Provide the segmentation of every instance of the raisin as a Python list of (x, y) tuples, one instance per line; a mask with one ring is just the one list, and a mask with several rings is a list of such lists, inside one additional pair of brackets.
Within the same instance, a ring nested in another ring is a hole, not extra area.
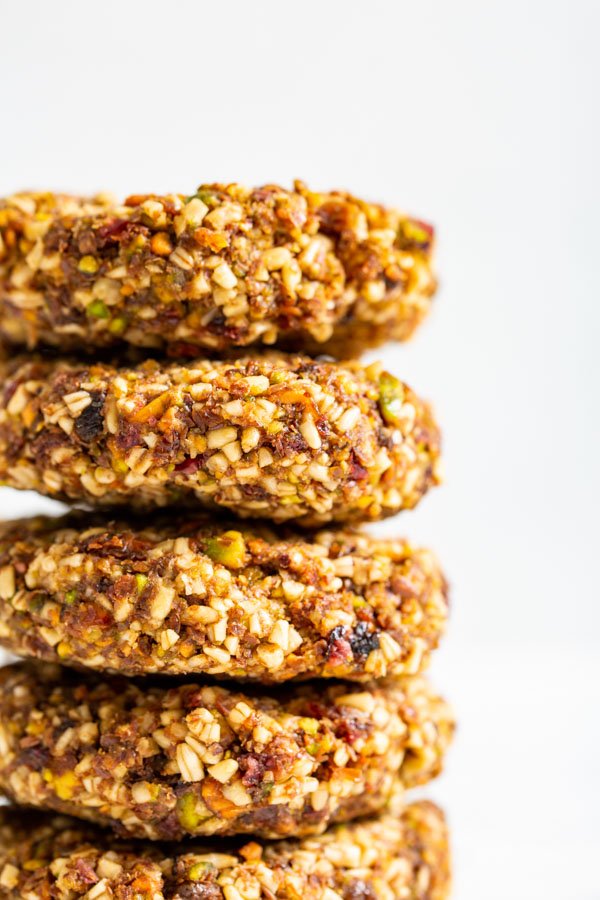
[(378, 649), (380, 644), (378, 632), (369, 632), (367, 623), (363, 622), (359, 622), (352, 633), (350, 639), (350, 643), (354, 655), (366, 657), (373, 650)]
[(96, 392), (91, 394), (91, 402), (75, 421), (75, 430), (80, 440), (84, 443), (90, 443), (102, 433), (104, 424), (103, 411), (104, 401), (106, 396), (104, 392)]

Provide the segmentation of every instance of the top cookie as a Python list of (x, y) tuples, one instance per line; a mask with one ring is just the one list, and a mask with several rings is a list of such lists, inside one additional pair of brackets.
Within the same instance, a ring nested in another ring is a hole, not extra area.
[(220, 352), (252, 345), (275, 345), (312, 352), (322, 350), (345, 356), (390, 339), (407, 339), (427, 313), (436, 284), (431, 261), (433, 238), (431, 227), (398, 211), (363, 201), (343, 192), (315, 193), (298, 181), (292, 191), (273, 185), (252, 189), (235, 184), (202, 185), (194, 195), (135, 195), (119, 204), (104, 195), (88, 198), (48, 193), (20, 193), (0, 202), (0, 338), (30, 348), (47, 345), (77, 351), (126, 344), (166, 351), (174, 355), (197, 355), (198, 348)]

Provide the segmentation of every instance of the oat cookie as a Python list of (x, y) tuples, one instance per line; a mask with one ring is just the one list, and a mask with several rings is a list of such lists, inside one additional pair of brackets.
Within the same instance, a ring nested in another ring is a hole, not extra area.
[(425, 666), (444, 630), (447, 617), (446, 583), (433, 555), (402, 540), (380, 540), (352, 529), (298, 534), (289, 529), (216, 520), (208, 514), (142, 519), (113, 520), (98, 514), (75, 513), (59, 518), (39, 517), (0, 524), (0, 643), (16, 654), (131, 675), (154, 673), (174, 675), (197, 674), (272, 682), (314, 677), (360, 680), (415, 673)]
[(362, 201), (342, 192), (314, 193), (299, 181), (291, 191), (272, 185), (251, 190), (235, 184), (202, 185), (193, 196), (131, 196), (122, 205), (104, 195), (89, 198), (47, 193), (21, 193), (0, 201), (0, 338), (31, 349), (45, 345), (76, 352), (126, 344), (195, 356), (205, 349), (218, 352), (251, 345), (279, 345), (312, 351), (341, 351), (345, 355), (388, 340), (408, 338), (429, 310), (436, 284), (432, 268), (433, 231), (429, 225), (391, 209)]
[(147, 678), (138, 683), (126, 679), (98, 678), (89, 672), (85, 679), (60, 667), (42, 663), (22, 663), (0, 669), (0, 788), (18, 803), (59, 811), (114, 827), (120, 833), (156, 839), (179, 839), (186, 835), (228, 835), (248, 833), (268, 838), (299, 837), (323, 831), (327, 825), (382, 810), (399, 782), (404, 788), (424, 783), (438, 773), (453, 730), (453, 717), (447, 706), (419, 675), (372, 686), (316, 682), (288, 688), (283, 692), (259, 690), (244, 693), (229, 688), (185, 683), (174, 687), (153, 686)]
[(232, 509), (243, 517), (263, 517), (278, 522), (292, 519), (307, 527), (334, 521), (374, 520), (415, 506), (424, 493), (439, 480), (440, 435), (429, 408), (407, 386), (375, 364), (366, 367), (357, 362), (336, 363), (270, 353), (261, 357), (217, 362), (198, 360), (184, 364), (152, 361), (118, 368), (103, 362), (90, 363), (21, 357), (0, 363), (0, 478), (13, 487), (31, 489), (55, 498), (97, 505), (126, 505), (137, 508), (189, 504)]
[(448, 835), (442, 811), (428, 801), (410, 804), (399, 812), (388, 811), (380, 817), (332, 827), (326, 834), (297, 841), (204, 846), (191, 842), (179, 846), (118, 841), (101, 829), (67, 817), (7, 807), (0, 811), (0, 897), (10, 900), (152, 900), (243, 900), (262, 897), (276, 900), (350, 900), (357, 897), (378, 900), (405, 897), (414, 900), (447, 900), (450, 888), (450, 871)]

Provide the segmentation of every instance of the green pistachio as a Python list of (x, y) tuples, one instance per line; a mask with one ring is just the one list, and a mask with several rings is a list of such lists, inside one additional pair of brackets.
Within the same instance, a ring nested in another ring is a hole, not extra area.
[(186, 198), (185, 202), (187, 203), (191, 200), (196, 198), (199, 199), (209, 207), (216, 206), (218, 202), (218, 196), (214, 191), (199, 189), (195, 194), (190, 196)]
[(191, 866), (187, 874), (189, 879), (193, 881), (198, 881), (202, 879), (207, 872), (212, 868), (209, 863), (205, 862), (198, 862)]
[(237, 531), (229, 531), (220, 536), (209, 538), (206, 545), (206, 552), (211, 559), (230, 568), (236, 569), (244, 567), (246, 560), (246, 547), (244, 539), (241, 533)]
[(178, 819), (183, 829), (187, 832), (193, 833), (200, 823), (201, 818), (196, 809), (196, 796), (191, 792), (182, 795), (179, 799), (177, 805), (177, 811)]
[(104, 319), (109, 318), (109, 311), (105, 303), (101, 300), (96, 299), (86, 307), (87, 315), (95, 318)]
[(299, 725), (302, 730), (307, 734), (314, 736), (317, 732), (319, 727), (316, 719), (303, 717), (299, 721)]
[(396, 377), (384, 371), (379, 378), (379, 407), (386, 422), (393, 425), (397, 424), (400, 420), (402, 407), (404, 400), (404, 386)]
[(139, 593), (142, 593), (145, 587), (148, 582), (148, 578), (145, 574), (137, 573), (135, 577), (137, 589)]
[(98, 271), (99, 267), (98, 261), (91, 255), (84, 255), (80, 260), (78, 264), (78, 269), (85, 274), (94, 274)]
[(116, 335), (122, 334), (126, 330), (128, 322), (126, 317), (122, 316), (117, 316), (111, 320), (108, 327), (111, 332)]

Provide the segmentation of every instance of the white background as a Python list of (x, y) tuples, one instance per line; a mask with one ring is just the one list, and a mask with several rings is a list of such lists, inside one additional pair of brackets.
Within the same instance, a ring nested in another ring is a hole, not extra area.
[[(174, 190), (190, 193), (200, 181), (235, 180), (255, 184), (301, 177), (318, 188), (340, 187), (405, 208), (438, 224), (441, 289), (432, 317), (411, 344), (382, 350), (388, 366), (433, 400), (445, 429), (447, 485), (426, 499), (418, 510), (383, 526), (436, 548), (453, 582), (453, 623), (433, 669), (438, 684), (454, 701), (462, 724), (446, 776), (429, 790), (446, 805), (454, 831), (457, 899), (468, 900), (594, 900), (599, 897), (600, 781), (598, 770), (600, 670), (597, 651), (600, 622), (597, 555), (599, 486), (598, 245), (598, 3), (442, 0), (438, 2), (259, 2), (31, 2), (2, 2), (0, 194), (28, 187), (125, 193)], [(0, 509), (7, 517), (49, 507), (48, 502), (4, 490)]]

